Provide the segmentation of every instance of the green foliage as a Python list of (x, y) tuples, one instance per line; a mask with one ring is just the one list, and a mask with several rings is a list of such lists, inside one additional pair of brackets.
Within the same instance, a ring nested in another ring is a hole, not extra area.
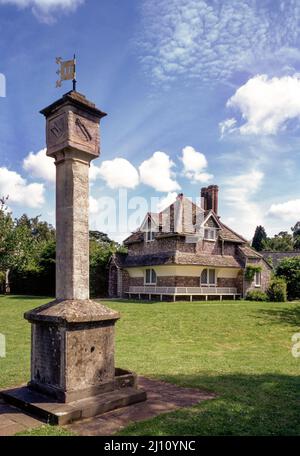
[(245, 275), (245, 279), (249, 282), (252, 282), (254, 278), (256, 272), (261, 272), (262, 269), (261, 266), (257, 266), (251, 264), (246, 267), (244, 275)]
[(107, 295), (108, 285), (108, 263), (112, 253), (126, 251), (119, 244), (113, 241), (104, 233), (92, 231), (90, 234), (90, 292), (92, 297), (102, 297)]
[(293, 236), (287, 232), (282, 231), (277, 234), (273, 237), (272, 238), (268, 238), (262, 241), (262, 250), (267, 251), (293, 251), (294, 247), (293, 238)]
[(252, 246), (255, 250), (260, 251), (264, 250), (263, 249), (263, 241), (267, 239), (267, 235), (265, 230), (263, 226), (259, 225), (261, 226), (257, 226), (255, 232), (252, 242)]
[(265, 293), (259, 290), (251, 290), (247, 292), (246, 297), (245, 299), (249, 301), (268, 301), (268, 295)]
[(286, 302), (287, 298), (287, 285), (285, 279), (280, 277), (274, 277), (271, 281), (271, 282), (268, 288), (267, 293), (269, 300), (273, 302)]
[(276, 276), (284, 278), (287, 284), (287, 289), (288, 299), (291, 300), (300, 298), (300, 257), (294, 257), (290, 258), (285, 258), (280, 261), (276, 269)]
[(39, 243), (38, 255), (32, 264), (24, 270), (14, 269), (12, 270), (10, 276), (11, 288), (14, 294), (48, 295), (53, 296), (55, 293), (55, 266), (56, 244), (54, 238), (47, 241), (43, 241)]

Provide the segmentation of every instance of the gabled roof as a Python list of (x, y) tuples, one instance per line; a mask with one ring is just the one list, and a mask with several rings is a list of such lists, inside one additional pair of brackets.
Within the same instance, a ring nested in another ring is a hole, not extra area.
[[(128, 245), (133, 243), (142, 242), (144, 238), (143, 233), (143, 228), (146, 222), (149, 218), (154, 221), (155, 226), (159, 228), (160, 232), (156, 235), (159, 237), (193, 234), (195, 233), (195, 223), (200, 219), (204, 217), (204, 221), (198, 226), (202, 226), (212, 217), (219, 228), (219, 236), (221, 240), (243, 244), (249, 243), (246, 239), (237, 233), (222, 222), (217, 214), (215, 214), (213, 210), (205, 211), (182, 194), (179, 194), (175, 202), (159, 213), (148, 212), (146, 215), (140, 228), (126, 239), (123, 244)], [(174, 208), (177, 204), (177, 218), (175, 221), (174, 212)], [(192, 216), (187, 217), (188, 210)]]

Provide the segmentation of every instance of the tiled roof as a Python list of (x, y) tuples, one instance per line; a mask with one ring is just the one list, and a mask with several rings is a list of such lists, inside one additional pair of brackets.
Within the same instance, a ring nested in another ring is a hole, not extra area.
[(224, 224), (220, 221), (220, 223), (222, 227), (220, 234), (220, 237), (225, 240), (230, 241), (242, 243), (244, 243), (248, 241), (230, 228)]
[(262, 255), (261, 255), (256, 251), (254, 249), (247, 245), (243, 245), (238, 247), (239, 249), (244, 255), (245, 256), (249, 258), (262, 258)]
[(299, 257), (300, 255), (300, 251), (294, 251), (280, 252), (262, 251), (261, 253), (264, 259), (269, 263), (271, 263), (274, 268), (278, 267), (279, 262), (285, 258)]
[(139, 242), (143, 242), (144, 238), (144, 234), (140, 231), (137, 231), (133, 233), (122, 242), (126, 245)]
[(175, 264), (180, 264), (208, 266), (217, 267), (230, 267), (239, 268), (242, 266), (235, 257), (231, 256), (224, 255), (202, 254), (184, 253), (176, 252)]
[(118, 257), (118, 261), (117, 265), (124, 268), (128, 267), (147, 266), (151, 266), (167, 264), (174, 264), (175, 252), (165, 252), (161, 253), (142, 255), (127, 255), (120, 257)]

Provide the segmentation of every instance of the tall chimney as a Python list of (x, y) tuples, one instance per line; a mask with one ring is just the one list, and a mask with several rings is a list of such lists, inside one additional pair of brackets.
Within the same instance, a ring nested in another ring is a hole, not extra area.
[(218, 195), (219, 187), (216, 185), (211, 185), (207, 187), (203, 187), (201, 190), (201, 194), (202, 208), (205, 210), (213, 210), (217, 215), (218, 213)]

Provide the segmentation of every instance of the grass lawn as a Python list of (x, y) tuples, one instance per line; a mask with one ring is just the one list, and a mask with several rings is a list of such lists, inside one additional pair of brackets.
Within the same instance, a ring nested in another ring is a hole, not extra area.
[[(107, 305), (121, 312), (122, 318), (117, 324), (117, 366), (133, 370), (140, 374), (186, 386), (209, 390), (218, 393), (217, 398), (193, 407), (164, 415), (151, 420), (129, 426), (120, 434), (128, 435), (300, 435), (300, 358), (294, 358), (291, 353), (292, 335), (300, 330), (300, 303), (262, 303), (239, 301), (227, 301), (160, 303), (143, 303), (115, 301), (107, 301)], [(0, 298), (0, 332), (7, 336), (7, 357), (0, 360), (0, 388), (17, 385), (29, 379), (30, 325), (21, 317), (25, 311), (44, 303), (50, 299), (11, 296)], [(41, 429), (35, 430), (30, 435), (64, 435), (64, 430), (44, 425)]]

